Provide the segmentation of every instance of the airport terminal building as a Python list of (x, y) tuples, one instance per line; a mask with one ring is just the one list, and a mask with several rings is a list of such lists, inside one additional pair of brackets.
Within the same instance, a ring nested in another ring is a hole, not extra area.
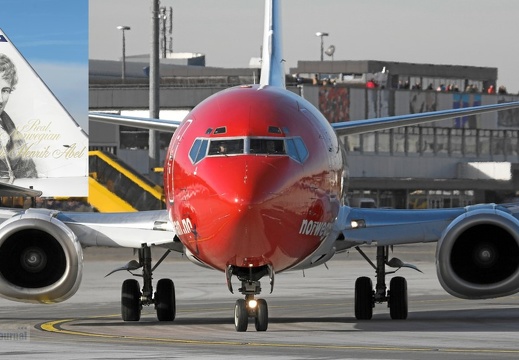
[[(378, 206), (396, 208), (437, 208), (463, 206), (480, 202), (500, 202), (512, 200), (519, 189), (519, 110), (465, 117), (419, 126), (408, 127), (342, 138), (348, 153), (349, 182), (348, 187), (352, 198), (373, 198)], [(347, 121), (490, 104), (518, 100), (519, 96), (497, 90), (497, 68), (401, 63), (377, 61), (300, 61), (287, 77), (287, 88), (311, 102), (332, 122)], [(209, 96), (227, 87), (259, 81), (259, 69), (229, 69), (161, 63), (160, 74), (160, 118), (182, 119), (188, 111)], [(102, 61), (90, 60), (90, 110), (138, 116), (148, 116), (149, 89), (145, 63), (134, 61), (127, 63), (125, 81), (121, 80), (121, 63), (116, 61)], [(149, 173), (148, 143), (148, 130), (90, 122), (90, 149), (110, 152), (144, 174)], [(162, 133), (160, 139), (162, 162), (172, 134)]]

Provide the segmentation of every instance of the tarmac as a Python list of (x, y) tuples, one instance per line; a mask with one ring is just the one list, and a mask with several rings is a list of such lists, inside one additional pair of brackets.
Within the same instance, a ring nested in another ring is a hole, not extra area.
[[(269, 304), (269, 326), (267, 332), (256, 332), (251, 319), (248, 332), (239, 333), (234, 330), (233, 315), (235, 300), (242, 296), (228, 292), (223, 273), (196, 266), (178, 254), (173, 254), (154, 272), (154, 281), (167, 276), (174, 280), (177, 294), (177, 315), (174, 322), (158, 322), (153, 307), (145, 307), (140, 322), (122, 322), (120, 315), (120, 290), (122, 282), (132, 274), (119, 272), (105, 278), (108, 272), (132, 259), (132, 251), (127, 249), (86, 249), (82, 284), (77, 294), (65, 302), (51, 305), (33, 305), (0, 300), (0, 357), (12, 359), (225, 359), (262, 359), (275, 357), (279, 359), (419, 359), (515, 359), (519, 357), (519, 295), (491, 300), (460, 300), (446, 293), (437, 281), (434, 260), (435, 244), (395, 247), (394, 255), (419, 267), (423, 274), (410, 269), (400, 269), (396, 275), (407, 277), (409, 294), (409, 315), (407, 320), (391, 320), (386, 304), (376, 304), (372, 321), (355, 320), (353, 309), (354, 283), (358, 276), (375, 276), (374, 269), (353, 250), (348, 254), (340, 254), (323, 266), (302, 271), (277, 274), (273, 294), (266, 291), (261, 295)], [(161, 253), (155, 251), (155, 260)], [(265, 281), (263, 288), (269, 287)]]

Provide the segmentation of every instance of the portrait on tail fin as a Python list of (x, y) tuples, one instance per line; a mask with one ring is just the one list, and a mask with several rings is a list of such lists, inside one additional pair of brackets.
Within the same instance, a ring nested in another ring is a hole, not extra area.
[(34, 162), (31, 158), (24, 157), (22, 153), (26, 145), (22, 134), (18, 131), (14, 122), (5, 110), (6, 105), (18, 81), (16, 67), (8, 56), (0, 53), (0, 92), (1, 90), (0, 102), (0, 181), (3, 182), (13, 183), (15, 178), (36, 178), (38, 174)]
[(88, 136), (72, 117), (25, 59), (18, 51), (6, 34), (0, 31), (0, 87), (1, 91), (0, 104), (0, 182), (26, 188), (31, 188), (41, 191), (43, 196), (49, 197), (62, 196), (88, 196)]

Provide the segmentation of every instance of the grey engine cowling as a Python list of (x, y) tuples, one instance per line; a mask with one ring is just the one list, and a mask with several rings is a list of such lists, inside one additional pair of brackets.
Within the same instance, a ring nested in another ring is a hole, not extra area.
[(81, 282), (83, 257), (82, 249), (76, 235), (62, 222), (54, 217), (52, 211), (31, 209), (17, 215), (0, 224), (0, 296), (16, 301), (38, 303), (51, 303), (63, 301), (75, 294)]
[(519, 291), (519, 221), (509, 213), (495, 205), (487, 206), (473, 206), (474, 210), (469, 211), (455, 219), (446, 229), (437, 245), (436, 264), (439, 281), (446, 291), (455, 296), (467, 299), (475, 299), (492, 298), (509, 295)]

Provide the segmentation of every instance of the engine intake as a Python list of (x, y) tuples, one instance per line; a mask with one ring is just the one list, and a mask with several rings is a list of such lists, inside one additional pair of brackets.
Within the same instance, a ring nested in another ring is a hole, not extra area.
[(57, 219), (52, 217), (52, 213), (44, 210), (29, 210), (24, 213), (8, 220), (0, 225), (0, 296), (16, 301), (43, 303), (59, 302), (68, 299), (76, 292), (80, 284), (82, 273), (82, 249), (75, 235), (67, 226)]
[(467, 299), (474, 299), (491, 298), (509, 295), (519, 291), (519, 221), (510, 214), (500, 210), (487, 208), (470, 211), (458, 217), (448, 226), (438, 244), (436, 257), (438, 278), (445, 290), (455, 296)]

